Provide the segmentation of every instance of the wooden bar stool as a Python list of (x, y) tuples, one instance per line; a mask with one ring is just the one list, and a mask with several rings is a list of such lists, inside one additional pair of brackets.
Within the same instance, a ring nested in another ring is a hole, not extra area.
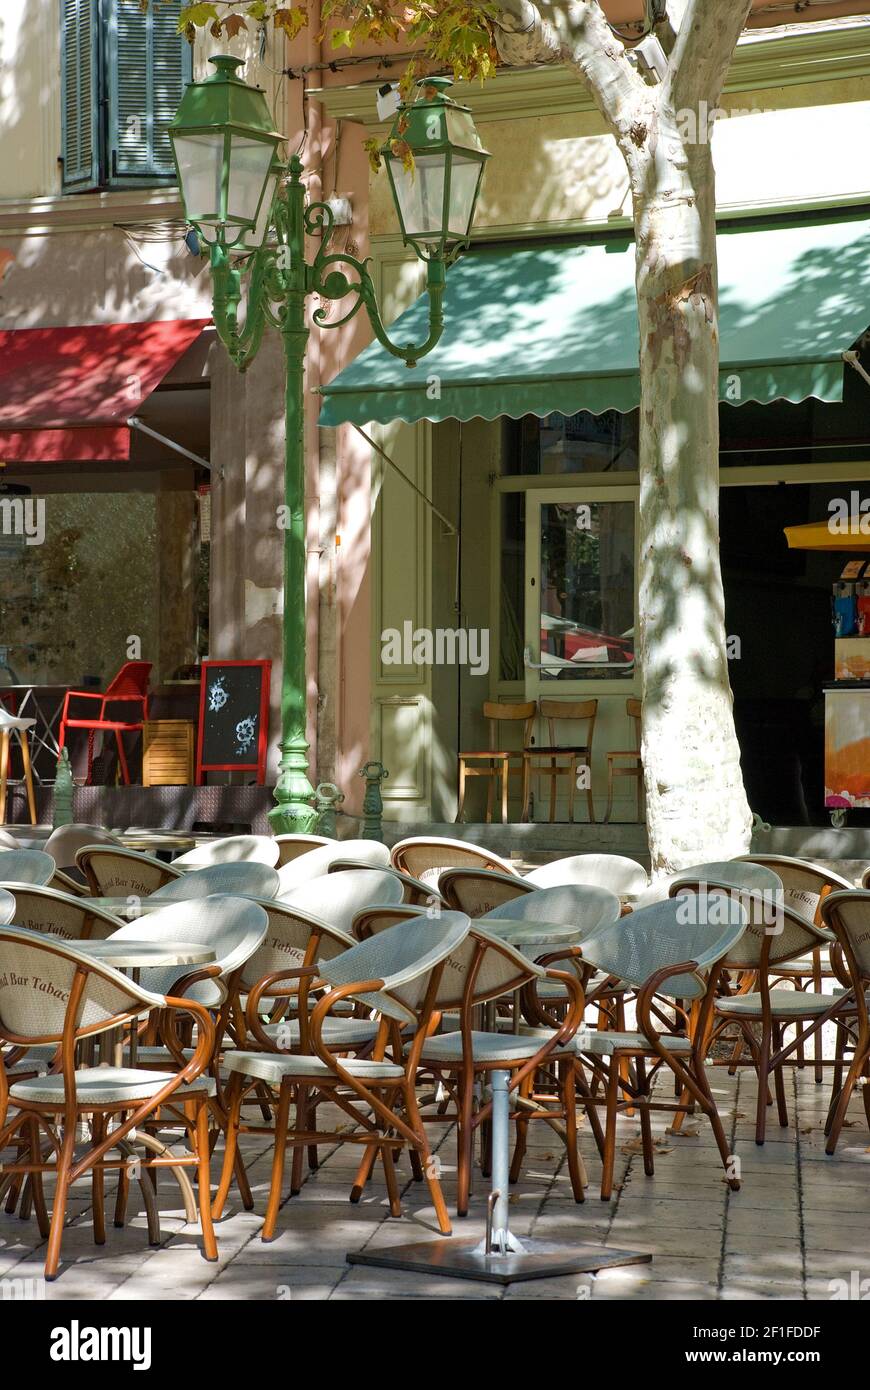
[[(491, 823), (494, 784), (499, 781), (501, 789), (501, 823), (508, 822), (509, 779), (512, 772), (523, 774), (524, 756), (522, 749), (529, 741), (537, 708), (536, 702), (510, 702), (484, 701), (483, 714), (489, 725), (489, 749), (460, 751), (458, 755), (458, 804), (456, 823), (461, 822), (464, 810), (467, 778), (482, 777), (487, 779), (486, 823)], [(500, 747), (506, 722), (522, 723), (522, 747), (515, 749)]]
[(30, 718), (19, 718), (11, 715), (0, 706), (0, 824), (6, 823), (6, 808), (10, 738), (13, 733), (17, 734), (21, 749), (23, 769), (23, 776), (31, 822), (34, 826), (37, 822), (37, 815), (27, 730), (35, 724), (37, 720)]
[[(634, 748), (608, 751), (606, 755), (608, 772), (608, 794), (607, 807), (604, 819), (605, 823), (610, 821), (612, 809), (615, 779), (628, 777), (636, 779), (637, 819), (640, 824), (643, 820), (643, 768), (640, 751), (641, 745), (642, 705), (639, 699), (630, 697), (626, 701), (626, 713), (633, 727), (634, 741)], [(624, 767), (617, 760), (629, 764)]]

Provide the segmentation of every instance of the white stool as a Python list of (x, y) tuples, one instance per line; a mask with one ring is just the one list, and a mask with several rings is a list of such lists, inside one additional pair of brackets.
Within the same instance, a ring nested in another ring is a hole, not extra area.
[(36, 720), (31, 718), (18, 718), (11, 715), (4, 708), (0, 707), (0, 824), (6, 823), (7, 778), (8, 770), (10, 738), (13, 733), (17, 734), (21, 748), (24, 779), (31, 823), (37, 825), (37, 815), (27, 730), (35, 724)]

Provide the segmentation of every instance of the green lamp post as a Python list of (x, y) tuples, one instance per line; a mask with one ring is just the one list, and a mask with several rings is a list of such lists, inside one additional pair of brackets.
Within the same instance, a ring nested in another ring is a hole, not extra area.
[[(311, 316), (317, 327), (341, 328), (364, 306), (379, 343), (410, 366), (436, 346), (443, 330), (443, 300), (446, 268), (468, 243), (487, 153), (482, 147), (469, 111), (446, 96), (447, 78), (422, 79), (416, 102), (400, 108), (381, 154), (388, 172), (404, 239), (426, 263), (430, 333), (421, 345), (392, 343), (382, 322), (367, 264), (344, 252), (329, 252), (334, 217), (327, 203), (306, 203), (301, 160), (295, 154), (285, 166), (277, 154), (283, 138), (275, 131), (265, 93), (243, 82), (236, 73), (243, 60), (221, 55), (210, 59), (217, 71), (206, 80), (189, 84), (169, 129), (186, 216), (210, 250), (215, 327), (233, 362), (243, 372), (255, 357), (267, 324), (277, 328), (283, 338), (286, 378), (285, 534), (281, 761), (271, 820), (274, 833), (309, 832), (316, 820), (307, 760), (305, 680), (305, 567), (303, 370), (308, 334), (305, 303), (312, 294), (323, 300), (353, 299), (344, 315), (330, 322), (324, 303)], [(320, 247), (310, 265), (305, 259), (305, 235), (321, 235)], [(243, 277), (248, 284), (244, 323), (239, 322)]]

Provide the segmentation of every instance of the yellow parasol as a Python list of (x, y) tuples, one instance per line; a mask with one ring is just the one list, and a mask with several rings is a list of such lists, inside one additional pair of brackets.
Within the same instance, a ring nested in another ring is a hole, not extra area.
[(844, 551), (856, 552), (870, 551), (870, 514), (850, 517), (848, 525), (831, 518), (825, 520), (783, 528), (789, 549), (827, 551), (835, 552)]

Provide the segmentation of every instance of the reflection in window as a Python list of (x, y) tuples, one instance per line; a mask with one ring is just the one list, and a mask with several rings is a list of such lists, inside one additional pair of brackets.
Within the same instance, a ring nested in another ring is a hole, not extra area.
[(632, 472), (638, 470), (638, 411), (625, 414), (612, 410), (598, 416), (582, 411), (570, 416), (553, 413), (541, 419), (531, 416), (505, 421), (504, 474), (509, 475), (553, 475), (583, 473)]
[(541, 674), (544, 679), (593, 679), (624, 678), (632, 674), (634, 663), (634, 508), (631, 501), (549, 504), (541, 506)]

